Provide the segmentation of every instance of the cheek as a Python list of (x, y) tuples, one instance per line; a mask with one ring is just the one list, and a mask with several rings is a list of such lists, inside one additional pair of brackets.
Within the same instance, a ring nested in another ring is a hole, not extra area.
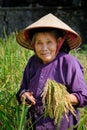
[(57, 44), (54, 45), (50, 47), (52, 49), (50, 50), (56, 51), (57, 49)]
[(34, 48), (35, 52), (39, 52), (41, 49), (41, 47), (37, 45), (35, 45)]

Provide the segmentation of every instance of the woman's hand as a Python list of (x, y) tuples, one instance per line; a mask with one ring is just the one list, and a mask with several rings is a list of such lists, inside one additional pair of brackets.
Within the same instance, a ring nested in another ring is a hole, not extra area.
[(36, 103), (35, 99), (32, 92), (24, 92), (21, 96), (21, 100), (22, 104), (29, 105), (35, 105)]
[(74, 94), (70, 94), (70, 98), (72, 105), (78, 105), (79, 103), (78, 99), (77, 98)]

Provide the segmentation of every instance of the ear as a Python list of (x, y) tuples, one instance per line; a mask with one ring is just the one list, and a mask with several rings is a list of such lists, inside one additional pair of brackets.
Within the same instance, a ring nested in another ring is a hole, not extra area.
[(57, 40), (57, 44), (59, 45), (63, 42), (63, 38), (61, 37), (60, 36)]
[(57, 51), (59, 51), (64, 42), (64, 39), (61, 37), (60, 36), (57, 40)]

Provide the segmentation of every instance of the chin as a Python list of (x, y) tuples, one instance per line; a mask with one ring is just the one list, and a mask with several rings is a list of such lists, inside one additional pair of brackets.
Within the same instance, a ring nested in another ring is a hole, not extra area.
[(52, 61), (52, 59), (48, 59), (43, 61), (44, 63), (48, 63)]

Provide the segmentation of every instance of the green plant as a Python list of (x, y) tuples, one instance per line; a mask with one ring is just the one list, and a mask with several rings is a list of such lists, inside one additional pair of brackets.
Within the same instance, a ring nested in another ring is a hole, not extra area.
[(23, 111), (25, 111), (24, 106), (23, 109), (18, 104), (16, 98), (16, 93), (18, 90), (19, 89), (22, 76), (23, 70), (28, 59), (33, 53), (32, 51), (27, 51), (29, 50), (24, 49), (18, 45), (15, 38), (15, 34), (11, 34), (10, 36), (6, 36), (5, 39), (0, 38), (0, 129), (3, 130), (20, 130), (22, 128), (23, 124), (24, 123), (21, 123), (23, 118), (23, 114), (20, 113)]

